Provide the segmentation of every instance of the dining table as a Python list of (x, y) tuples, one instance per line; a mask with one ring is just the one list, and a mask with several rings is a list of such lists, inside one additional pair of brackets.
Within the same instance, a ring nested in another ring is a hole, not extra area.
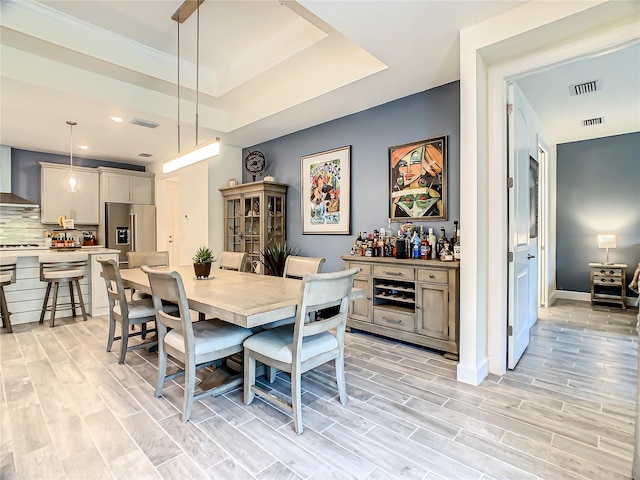
[[(181, 266), (157, 267), (164, 270), (177, 271), (182, 279), (189, 308), (205, 317), (217, 318), (245, 328), (254, 328), (295, 316), (300, 297), (302, 280), (219, 269), (213, 269), (208, 278), (195, 278), (193, 265)], [(140, 268), (119, 270), (124, 285), (145, 293), (152, 294), (148, 277)], [(215, 395), (221, 394), (241, 384), (241, 375), (234, 375), (230, 378), (218, 380), (215, 372), (200, 383), (199, 387), (204, 390), (215, 388)], [(351, 300), (363, 298), (366, 292), (362, 289), (354, 288), (351, 295)]]

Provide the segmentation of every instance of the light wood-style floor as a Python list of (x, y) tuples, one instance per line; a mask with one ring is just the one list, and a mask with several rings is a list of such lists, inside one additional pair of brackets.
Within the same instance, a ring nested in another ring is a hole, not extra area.
[[(0, 334), (0, 479), (114, 478), (216, 479), (331, 479), (335, 478), (380, 479), (402, 478), (439, 479), (607, 479), (630, 478), (633, 445), (637, 342), (634, 308), (625, 314), (616, 309), (593, 310), (587, 303), (565, 303), (541, 311), (541, 319), (533, 329), (531, 343), (517, 369), (502, 377), (490, 376), (478, 388), (454, 381), (456, 364), (433, 352), (359, 333), (348, 334), (347, 362), (349, 403), (343, 408), (325, 381), (334, 374), (332, 365), (307, 374), (304, 383), (304, 435), (295, 435), (290, 417), (258, 399), (250, 406), (242, 405), (240, 388), (222, 397), (205, 399), (194, 406), (192, 421), (184, 425), (178, 417), (182, 391), (178, 383), (165, 387), (166, 397), (154, 399), (155, 355), (140, 350), (128, 353), (126, 365), (118, 365), (116, 351), (106, 354), (106, 318), (98, 317), (84, 322), (62, 321), (54, 329), (35, 324), (15, 326), (15, 334)], [(280, 374), (273, 388), (286, 393), (289, 387), (286, 375)]]

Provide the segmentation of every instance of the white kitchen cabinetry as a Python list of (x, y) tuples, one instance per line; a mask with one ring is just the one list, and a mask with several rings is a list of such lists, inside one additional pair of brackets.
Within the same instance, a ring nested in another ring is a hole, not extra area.
[(52, 223), (57, 224), (59, 216), (63, 215), (74, 220), (76, 224), (87, 225), (97, 225), (99, 221), (99, 177), (96, 169), (80, 167), (74, 167), (74, 171), (80, 182), (80, 190), (74, 193), (66, 191), (63, 185), (70, 168), (69, 166), (65, 165), (40, 162), (41, 170), (41, 223), (46, 224)]
[(126, 171), (105, 167), (98, 167), (100, 178), (100, 202), (114, 202), (138, 204), (154, 204), (154, 174), (142, 172), (130, 171)]

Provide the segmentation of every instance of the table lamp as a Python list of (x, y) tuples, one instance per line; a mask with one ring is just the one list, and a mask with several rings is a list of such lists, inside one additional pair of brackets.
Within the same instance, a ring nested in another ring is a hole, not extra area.
[(598, 242), (598, 248), (606, 248), (606, 260), (605, 264), (610, 264), (609, 259), (608, 253), (610, 248), (616, 248), (617, 244), (616, 243), (617, 238), (615, 234), (600, 234), (597, 236)]

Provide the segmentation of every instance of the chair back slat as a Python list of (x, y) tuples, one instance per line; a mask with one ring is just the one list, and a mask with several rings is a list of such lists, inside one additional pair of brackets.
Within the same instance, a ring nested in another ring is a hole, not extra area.
[(249, 260), (247, 253), (239, 252), (222, 251), (219, 262), (219, 269), (240, 271), (241, 272), (246, 272), (250, 269), (248, 268)]
[(129, 268), (137, 268), (143, 265), (159, 267), (160, 266), (169, 266), (169, 251), (138, 251), (136, 252), (126, 252)]
[(15, 283), (16, 279), (17, 263), (17, 256), (13, 255), (4, 255), (0, 257), (0, 275), (10, 275), (11, 278), (9, 282), (5, 283)]
[(110, 309), (112, 312), (117, 303), (120, 305), (121, 315), (126, 317), (128, 314), (128, 306), (125, 294), (124, 285), (120, 273), (118, 265), (113, 259), (108, 259), (101, 257), (97, 257), (96, 260), (100, 263), (102, 270), (101, 276), (105, 280), (105, 284), (108, 296)]
[[(143, 266), (142, 269), (148, 276), (152, 293), (153, 304), (156, 311), (156, 320), (166, 327), (181, 330), (185, 341), (185, 352), (187, 343), (193, 344), (194, 337), (189, 308), (182, 278), (178, 272), (165, 269), (153, 269)], [(179, 316), (175, 316), (165, 312), (163, 308), (163, 300), (177, 304), (179, 308)]]
[(325, 261), (325, 258), (320, 258), (296, 256), (291, 255), (286, 258), (283, 277), (301, 279), (306, 275), (319, 273), (322, 265)]
[[(52, 274), (69, 270), (85, 269), (88, 263), (88, 254), (76, 253), (50, 253), (46, 254), (41, 254), (38, 256), (40, 269), (40, 281), (47, 281), (45, 277), (46, 274)], [(60, 277), (61, 281), (64, 277)]]

